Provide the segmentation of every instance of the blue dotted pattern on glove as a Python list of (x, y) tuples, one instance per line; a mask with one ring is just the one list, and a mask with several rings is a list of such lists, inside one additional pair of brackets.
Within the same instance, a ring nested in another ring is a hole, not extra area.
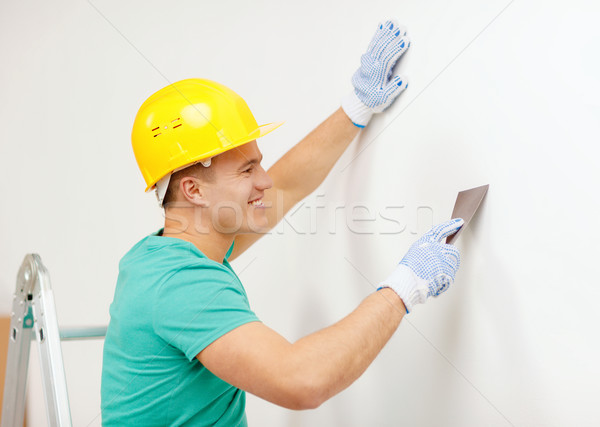
[(458, 230), (463, 225), (464, 221), (459, 218), (435, 226), (414, 243), (400, 263), (408, 267), (420, 278), (428, 282), (428, 297), (433, 296), (437, 296), (446, 291), (453, 282), (457, 271), (460, 265), (460, 254), (458, 250), (455, 246), (443, 243), (441, 241)]
[(411, 44), (404, 29), (400, 27), (393, 21), (387, 21), (380, 25), (365, 53), (361, 58), (361, 66), (352, 77), (352, 82), (357, 96), (367, 107), (371, 108), (376, 112), (384, 111), (393, 101), (396, 96), (407, 87), (407, 83), (403, 81), (403, 78), (398, 76), (391, 79), (393, 68), (399, 58)]

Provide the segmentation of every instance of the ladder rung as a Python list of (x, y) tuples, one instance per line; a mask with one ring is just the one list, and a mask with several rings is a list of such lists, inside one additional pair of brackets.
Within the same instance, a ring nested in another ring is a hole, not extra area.
[(68, 328), (60, 329), (60, 339), (63, 341), (71, 340), (90, 339), (104, 338), (106, 334), (107, 326), (97, 326), (95, 327), (88, 327)]

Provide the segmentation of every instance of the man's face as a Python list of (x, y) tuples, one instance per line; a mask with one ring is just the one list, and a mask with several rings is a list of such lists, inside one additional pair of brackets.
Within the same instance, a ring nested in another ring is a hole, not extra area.
[(266, 190), (272, 187), (272, 181), (260, 164), (262, 155), (255, 141), (248, 143), (219, 155), (213, 165), (215, 176), (214, 182), (205, 186), (205, 196), (209, 204), (208, 208), (212, 228), (219, 232), (227, 234), (237, 234), (264, 230), (268, 225), (268, 221), (265, 208), (261, 200)]

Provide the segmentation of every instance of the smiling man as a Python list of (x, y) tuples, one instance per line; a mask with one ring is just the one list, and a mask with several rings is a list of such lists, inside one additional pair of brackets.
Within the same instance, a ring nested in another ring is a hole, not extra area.
[(463, 225), (459, 219), (435, 227), (412, 246), (391, 275), (349, 315), (335, 324), (292, 343), (262, 323), (250, 307), (245, 289), (228, 262), (242, 253), (283, 217), (290, 209), (317, 188), (361, 128), (367, 124), (373, 113), (382, 112), (406, 87), (406, 79), (392, 76), (393, 66), (409, 45), (408, 36), (393, 21), (381, 23), (352, 80), (354, 89), (335, 112), (266, 171), (261, 166), (262, 155), (256, 140), (277, 128), (281, 122), (259, 126), (244, 100), (229, 88), (208, 79), (188, 79), (167, 86), (146, 99), (135, 119), (132, 138), (136, 158), (148, 190), (155, 189), (159, 203), (166, 210), (164, 227), (138, 242), (120, 261), (119, 274), (104, 349), (102, 380), (102, 425), (136, 425), (140, 426), (203, 425), (234, 426), (245, 425), (245, 391), (279, 405), (293, 409), (313, 409), (351, 384), (363, 373), (413, 306), (443, 292), (453, 281), (460, 262), (457, 248), (440, 242)]
[(273, 209), (266, 210), (266, 201), (271, 207), (274, 194), (270, 191), (265, 199), (265, 192), (273, 187), (273, 182), (261, 165), (262, 156), (255, 139), (243, 145), (214, 157), (209, 168), (199, 164), (179, 172), (172, 178), (164, 200), (165, 214), (165, 223), (163, 236), (183, 238), (201, 248), (207, 257), (216, 261), (222, 261), (226, 253), (231, 246), (236, 235), (269, 231), (269, 219), (266, 212), (273, 212)]

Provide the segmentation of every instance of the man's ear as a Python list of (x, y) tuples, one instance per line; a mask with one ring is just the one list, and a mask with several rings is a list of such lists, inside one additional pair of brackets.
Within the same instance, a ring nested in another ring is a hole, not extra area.
[(185, 200), (192, 204), (196, 206), (203, 207), (208, 207), (208, 202), (206, 199), (206, 193), (201, 181), (197, 178), (192, 176), (186, 176), (181, 179), (179, 185), (179, 189), (181, 193)]

